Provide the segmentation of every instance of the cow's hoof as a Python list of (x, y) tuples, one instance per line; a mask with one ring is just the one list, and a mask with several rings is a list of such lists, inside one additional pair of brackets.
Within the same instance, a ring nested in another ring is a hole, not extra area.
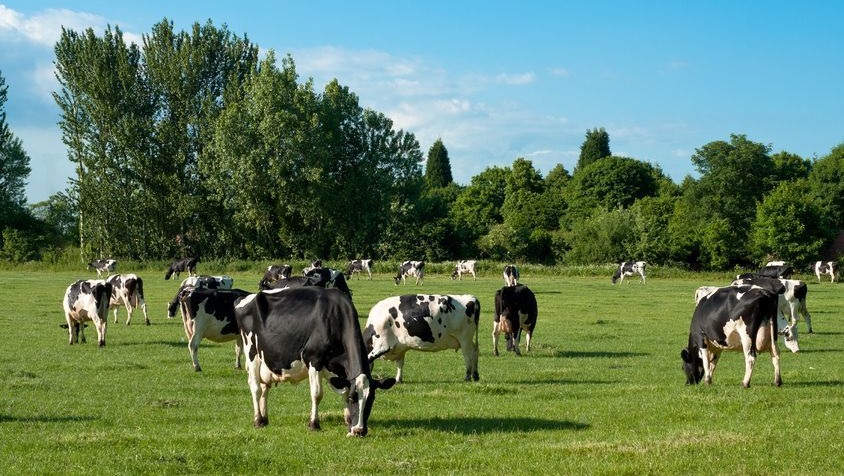
[(150, 321), (146, 321), (146, 325), (149, 326), (151, 325)]
[(253, 420), (253, 424), (255, 428), (262, 428), (268, 425), (268, 418), (266, 417), (257, 417)]
[(314, 431), (320, 431), (321, 429), (321, 427), (319, 421), (310, 421), (309, 424), (309, 430)]
[(196, 366), (195, 368), (194, 366), (194, 370), (197, 372), (201, 372), (202, 371), (200, 366)]
[(479, 375), (476, 371), (472, 376), (474, 381), (479, 381)]

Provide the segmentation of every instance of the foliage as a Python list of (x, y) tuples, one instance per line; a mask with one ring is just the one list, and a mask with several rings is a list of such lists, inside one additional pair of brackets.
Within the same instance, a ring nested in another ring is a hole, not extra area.
[(566, 240), (571, 249), (565, 254), (565, 264), (570, 265), (580, 265), (592, 263), (618, 262), (631, 259), (634, 255), (636, 239), (634, 218), (630, 210), (620, 209), (596, 211), (591, 217), (576, 222), (566, 235)]
[(30, 158), (23, 148), (22, 141), (13, 134), (6, 120), (5, 104), (8, 98), (8, 88), (5, 84), (5, 79), (0, 71), (0, 227), (10, 226), (14, 216), (22, 212), (26, 201), (25, 191), (26, 179), (31, 171), (30, 165)]
[(438, 188), (447, 186), (453, 182), (453, 178), (451, 168), (448, 152), (441, 139), (437, 139), (431, 147), (428, 152), (424, 175), (426, 184), (429, 188)]
[(603, 127), (587, 130), (585, 140), (581, 146), (579, 158), (575, 171), (575, 175), (580, 171), (595, 162), (603, 158), (611, 155), (609, 144), (609, 135)]

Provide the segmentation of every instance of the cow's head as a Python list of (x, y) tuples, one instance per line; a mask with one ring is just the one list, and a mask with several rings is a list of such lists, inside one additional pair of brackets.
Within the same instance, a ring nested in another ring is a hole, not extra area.
[(786, 347), (794, 353), (798, 353), (800, 351), (798, 341), (798, 336), (797, 325), (789, 325), (786, 323), (785, 325), (780, 327), (780, 331), (779, 333), (783, 336), (783, 340)]
[(687, 378), (686, 385), (692, 385), (699, 384), (704, 374), (703, 361), (700, 357), (697, 352), (690, 348), (686, 349), (682, 349), (680, 354), (683, 361), (683, 368)]
[(361, 374), (352, 382), (344, 378), (336, 376), (330, 379), (331, 385), (343, 394), (345, 401), (344, 417), (349, 430), (348, 436), (365, 437), (368, 432), (368, 421), (375, 398), (375, 390), (379, 388), (386, 390), (392, 387), (397, 382), (393, 377), (381, 380), (374, 379), (367, 375)]

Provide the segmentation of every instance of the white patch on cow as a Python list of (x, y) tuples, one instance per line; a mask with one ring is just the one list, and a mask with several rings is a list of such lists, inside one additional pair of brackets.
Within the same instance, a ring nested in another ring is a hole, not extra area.
[[(235, 308), (240, 308), (245, 306), (249, 304), (256, 296), (257, 295), (253, 293), (248, 295), (242, 299), (238, 301), (237, 302)], [(263, 293), (273, 293), (277, 291), (275, 290), (270, 290), (266, 291), (260, 291)]]

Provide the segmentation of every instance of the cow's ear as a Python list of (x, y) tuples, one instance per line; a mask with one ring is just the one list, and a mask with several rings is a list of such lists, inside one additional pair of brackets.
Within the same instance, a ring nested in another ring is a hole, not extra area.
[(380, 380), (373, 379), (372, 382), (376, 388), (379, 388), (385, 390), (392, 388), (396, 383), (396, 379), (391, 377), (392, 378), (388, 378)]
[(683, 361), (691, 363), (692, 361), (691, 357), (688, 351), (688, 349), (682, 349), (680, 354)]
[(329, 379), (330, 384), (337, 390), (343, 390), (348, 388), (351, 386), (350, 382), (346, 379), (341, 377), (334, 376)]

